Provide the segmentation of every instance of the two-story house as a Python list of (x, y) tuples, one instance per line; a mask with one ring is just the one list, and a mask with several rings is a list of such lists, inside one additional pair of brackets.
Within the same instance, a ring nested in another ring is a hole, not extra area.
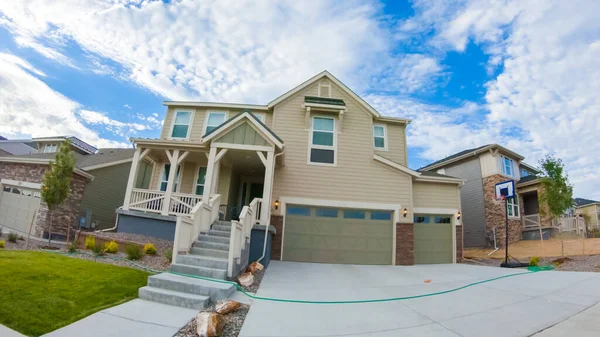
[[(444, 158), (419, 169), (420, 172), (434, 172), (445, 174), (464, 179), (465, 183), (461, 189), (461, 198), (463, 214), (464, 247), (500, 246), (504, 244), (505, 236), (505, 217), (508, 212), (509, 226), (509, 241), (514, 242), (523, 239), (539, 239), (540, 228), (545, 239), (552, 234), (552, 222), (550, 218), (540, 218), (538, 195), (542, 187), (539, 178), (535, 175), (540, 172), (534, 167), (523, 162), (523, 156), (497, 144), (491, 144), (459, 152)], [(494, 200), (494, 187), (497, 183), (509, 180), (515, 181), (516, 197), (508, 199), (506, 211), (504, 207), (504, 203)]]
[(406, 128), (411, 120), (383, 116), (328, 72), (324, 71), (265, 105), (166, 101), (167, 111), (160, 139), (132, 139), (137, 148), (132, 166), (123, 207), (119, 211), (118, 230), (160, 236), (175, 240), (173, 270), (225, 278), (225, 270), (230, 276), (245, 265), (251, 229), (257, 225), (271, 225), (277, 230), (272, 242), (272, 259), (311, 262), (370, 264), (453, 263), (462, 254), (462, 232), (460, 224), (460, 187), (462, 180), (440, 174), (414, 171), (407, 167)]

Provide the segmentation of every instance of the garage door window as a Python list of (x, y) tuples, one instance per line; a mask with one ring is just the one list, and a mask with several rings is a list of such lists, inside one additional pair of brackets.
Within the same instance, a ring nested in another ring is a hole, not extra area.
[(365, 219), (365, 213), (364, 211), (352, 210), (345, 210), (344, 213), (344, 218), (351, 219)]
[(451, 223), (451, 218), (449, 217), (440, 217), (436, 216), (434, 219), (434, 223), (443, 223), (447, 224)]
[(414, 223), (429, 223), (430, 219), (428, 216), (414, 216)]
[(316, 216), (319, 217), (326, 217), (337, 218), (338, 216), (339, 211), (337, 209), (317, 208), (316, 211)]
[(287, 210), (288, 215), (303, 216), (310, 216), (310, 208), (300, 207), (288, 207)]
[(391, 220), (391, 213), (387, 212), (371, 212), (370, 217), (371, 220)]

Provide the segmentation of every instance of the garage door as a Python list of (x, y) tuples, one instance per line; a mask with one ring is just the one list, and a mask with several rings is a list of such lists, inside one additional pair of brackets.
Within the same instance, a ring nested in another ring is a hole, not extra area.
[(283, 260), (290, 261), (353, 264), (392, 264), (393, 222), (393, 215), (391, 211), (383, 211), (348, 209), (327, 208), (293, 205), (288, 205), (285, 219), (283, 253)]
[(452, 216), (448, 215), (415, 215), (414, 234), (415, 241), (414, 252), (415, 264), (453, 263), (453, 251)]
[(40, 193), (38, 190), (34, 190), (18, 187), (4, 186), (2, 192), (0, 192), (0, 226), (6, 227), (11, 230), (17, 231), (28, 234), (31, 223), (40, 203)]

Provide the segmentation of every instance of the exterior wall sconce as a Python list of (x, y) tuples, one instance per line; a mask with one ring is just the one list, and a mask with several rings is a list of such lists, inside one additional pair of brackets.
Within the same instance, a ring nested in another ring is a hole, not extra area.
[(403, 217), (406, 217), (408, 212), (406, 207), (405, 209), (404, 207), (403, 213)]
[(279, 200), (276, 200), (274, 206), (275, 204), (275, 210), (277, 210), (278, 209), (280, 204)]
[(457, 214), (457, 220), (460, 220), (461, 216), (461, 212), (459, 211)]

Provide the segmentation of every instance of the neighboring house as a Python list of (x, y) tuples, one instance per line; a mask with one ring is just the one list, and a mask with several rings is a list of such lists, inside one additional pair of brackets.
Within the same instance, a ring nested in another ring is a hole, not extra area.
[(536, 175), (540, 172), (535, 168), (523, 162), (524, 157), (498, 144), (491, 144), (459, 152), (421, 168), (419, 172), (434, 172), (445, 174), (464, 179), (465, 183), (461, 190), (461, 196), (463, 215), (464, 247), (481, 247), (494, 245), (494, 234), (498, 246), (503, 245), (505, 240), (505, 213), (504, 204), (493, 202), (494, 187), (497, 183), (508, 180), (514, 180), (516, 189), (516, 197), (508, 200), (509, 236), (509, 241), (513, 242), (518, 240), (539, 238), (539, 228), (542, 227), (545, 236), (551, 234), (552, 228), (552, 220), (546, 217), (541, 218), (538, 195), (542, 187), (540, 180)]
[[(417, 172), (408, 168), (406, 136), (407, 119), (383, 116), (328, 72), (324, 71), (265, 105), (170, 101), (164, 102), (167, 110), (160, 139), (133, 139), (136, 149), (123, 206), (119, 211), (118, 230), (175, 238), (175, 255), (180, 252), (224, 258), (230, 275), (244, 265), (250, 238), (250, 229), (256, 224), (274, 226), (276, 231), (272, 243), (271, 258), (277, 260), (334, 263), (379, 264), (451, 263), (462, 257), (462, 230), (460, 224), (460, 187), (463, 180), (431, 172)], [(225, 221), (235, 219), (231, 236), (220, 231), (222, 223), (215, 223), (220, 210)], [(140, 159), (151, 161), (139, 171), (137, 164)], [(142, 189), (140, 175), (151, 177)], [(188, 259), (175, 259), (176, 264), (191, 264)], [(222, 235), (219, 241), (209, 235)], [(193, 243), (201, 232), (200, 242)], [(188, 271), (198, 267), (185, 266)]]
[(31, 139), (15, 139), (11, 140), (7, 139), (0, 139), (0, 155), (4, 156), (7, 155), (17, 155), (38, 153), (38, 148), (36, 143)]
[[(75, 228), (83, 217), (82, 225), (89, 228), (93, 222), (96, 228), (109, 228), (115, 225), (115, 209), (122, 205), (133, 153), (134, 149), (97, 149), (82, 141), (69, 136), (76, 164), (71, 183), (71, 192), (65, 203), (58, 208), (54, 215), (53, 232), (58, 238), (65, 237), (68, 224)], [(34, 219), (32, 234), (39, 237), (47, 237), (49, 218), (46, 205), (41, 201), (40, 189), (44, 173), (47, 171), (49, 162), (53, 160), (59, 145), (66, 137), (41, 138), (34, 141), (35, 148), (42, 149), (41, 153), (14, 155), (0, 157), (0, 226), (24, 234), (28, 233)]]
[(575, 198), (574, 201), (576, 213), (585, 215), (587, 219), (589, 216), (589, 222), (588, 227), (593, 227), (600, 228), (600, 202), (598, 201), (580, 198)]

